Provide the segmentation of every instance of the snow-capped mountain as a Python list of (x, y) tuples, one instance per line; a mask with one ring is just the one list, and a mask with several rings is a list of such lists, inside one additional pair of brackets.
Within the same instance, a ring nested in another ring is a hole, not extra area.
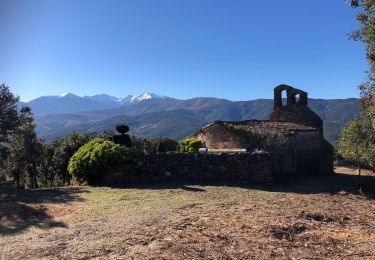
[(135, 96), (131, 98), (131, 102), (139, 102), (145, 100), (154, 98), (159, 99), (166, 98), (165, 96), (161, 96), (153, 93), (149, 93), (147, 92), (143, 94), (138, 96)]
[(91, 96), (80, 96), (70, 93), (64, 93), (59, 95), (49, 96), (43, 96), (30, 101), (25, 103), (19, 103), (21, 104), (30, 106), (32, 110), (35, 115), (42, 115), (79, 112), (97, 110), (119, 107), (120, 106), (126, 106), (134, 103), (138, 103), (150, 99), (161, 99), (167, 97), (151, 93), (146, 92), (138, 96), (128, 95), (124, 97), (119, 98), (106, 94), (99, 94)]

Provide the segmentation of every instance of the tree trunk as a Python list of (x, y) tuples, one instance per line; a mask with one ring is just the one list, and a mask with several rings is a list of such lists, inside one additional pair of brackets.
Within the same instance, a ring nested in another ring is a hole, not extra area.
[(20, 174), (17, 172), (15, 176), (16, 181), (17, 189), (20, 189)]
[(33, 180), (35, 189), (36, 188), (38, 188), (38, 184), (37, 177), (38, 173), (37, 166), (35, 161), (33, 161), (32, 164)]
[(48, 187), (48, 179), (49, 171), (45, 169), (44, 174), (44, 186), (47, 187)]
[(34, 187), (37, 188), (38, 188), (39, 185), (38, 184), (37, 178), (35, 173), (33, 177), (34, 178), (33, 183), (34, 181)]
[(52, 189), (54, 181), (55, 177), (55, 175), (53, 172), (50, 178), (50, 186)]
[(361, 177), (361, 170), (360, 163), (358, 163), (358, 173), (359, 175), (357, 176)]
[(358, 184), (360, 187), (361, 183), (360, 183), (361, 181), (361, 170), (360, 161), (360, 157), (358, 147), (357, 149), (357, 162), (358, 178)]
[(32, 171), (29, 167), (28, 171), (30, 186), (30, 188), (33, 188), (31, 189), (35, 188), (34, 185), (34, 180)]

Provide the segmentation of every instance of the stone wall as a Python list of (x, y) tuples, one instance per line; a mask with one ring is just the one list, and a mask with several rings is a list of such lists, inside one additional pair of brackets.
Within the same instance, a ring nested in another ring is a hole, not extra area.
[(316, 128), (322, 131), (323, 129), (323, 122), (320, 117), (313, 112), (309, 107), (298, 105), (292, 105), (294, 106), (274, 107), (269, 119), (270, 122), (289, 122), (299, 124)]
[(317, 132), (298, 132), (283, 139), (270, 138), (264, 142), (263, 150), (272, 154), (274, 166), (274, 178), (281, 176), (291, 176), (295, 174), (298, 176), (307, 175), (319, 175), (333, 172), (333, 148), (322, 136), (321, 132), (315, 131)]
[(250, 121), (237, 122), (237, 125), (248, 129), (262, 138), (257, 142), (252, 142), (246, 139), (231, 133), (226, 130), (223, 124), (235, 124), (232, 122), (220, 122), (218, 121), (203, 128), (196, 132), (195, 137), (202, 141), (203, 145), (209, 149), (244, 148), (251, 152), (260, 149), (272, 155), (274, 173), (274, 177), (293, 175), (316, 175), (330, 173), (333, 171), (333, 152), (332, 147), (323, 137), (322, 132), (316, 129), (298, 125), (302, 128), (297, 128), (294, 124), (290, 125), (282, 122)]
[(268, 182), (272, 181), (272, 159), (270, 155), (266, 153), (224, 153), (220, 154), (206, 153), (192, 153), (184, 154), (174, 153), (166, 154), (155, 154), (149, 155), (132, 164), (123, 165), (109, 172), (103, 177), (102, 184), (107, 185), (123, 185), (129, 183), (142, 182), (166, 181), (183, 179), (206, 180), (240, 180), (258, 182)]
[(295, 154), (296, 168), (299, 172), (310, 175), (316, 175), (329, 173), (333, 173), (333, 147), (323, 138), (321, 133), (317, 133), (311, 132), (306, 132), (304, 133), (298, 133), (296, 136), (294, 145), (295, 149)]
[(219, 123), (213, 123), (206, 127), (202, 130), (197, 132), (194, 137), (198, 139), (203, 143), (204, 147), (211, 149), (224, 149), (243, 148), (247, 148), (244, 145), (244, 141), (239, 137), (225, 131), (223, 124)]

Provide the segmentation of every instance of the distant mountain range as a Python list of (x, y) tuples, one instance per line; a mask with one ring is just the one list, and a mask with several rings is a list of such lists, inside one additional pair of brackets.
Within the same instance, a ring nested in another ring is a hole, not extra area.
[(43, 96), (35, 99), (28, 102), (20, 102), (19, 106), (20, 105), (27, 105), (31, 107), (33, 112), (36, 116), (55, 114), (68, 113), (97, 110), (107, 109), (117, 107), (125, 106), (145, 100), (154, 98), (155, 99), (162, 99), (166, 97), (160, 96), (153, 93), (145, 93), (138, 96), (129, 95), (125, 97), (119, 98), (105, 94), (100, 94), (92, 96), (83, 96), (83, 97), (68, 93), (59, 95), (51, 96)]
[[(149, 137), (164, 136), (179, 140), (192, 134), (201, 127), (215, 120), (235, 120), (258, 119), (267, 119), (273, 107), (273, 99), (260, 99), (248, 101), (232, 101), (224, 99), (201, 97), (185, 100), (180, 100), (158, 95), (151, 93), (145, 93), (138, 96), (127, 96), (123, 98), (118, 98), (105, 94), (81, 97), (71, 94), (41, 97), (24, 104), (30, 105), (35, 116), (38, 135), (50, 141), (57, 137), (62, 136), (72, 131), (82, 132), (87, 131), (94, 131), (99, 133), (106, 129), (114, 129), (117, 123), (127, 123), (130, 127), (130, 134)], [(333, 144), (337, 139), (340, 128), (348, 124), (351, 119), (360, 112), (357, 99), (352, 98), (348, 99), (333, 99), (329, 100), (319, 99), (309, 99), (309, 107), (321, 116), (324, 122), (324, 136)]]

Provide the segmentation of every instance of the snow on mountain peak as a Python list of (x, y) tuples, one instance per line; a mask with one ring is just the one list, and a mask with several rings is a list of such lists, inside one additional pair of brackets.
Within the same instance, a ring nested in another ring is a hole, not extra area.
[[(57, 98), (83, 98), (81, 97), (71, 93), (64, 93), (59, 95), (58, 94)], [(52, 97), (57, 97), (55, 96), (54, 96)]]
[(68, 95), (70, 93), (63, 93), (59, 95), (57, 96), (59, 97), (64, 97)]
[(55, 98), (63, 100), (77, 99), (81, 99), (83, 103), (84, 102), (89, 101), (94, 101), (97, 103), (104, 104), (108, 105), (113, 104), (114, 106), (119, 105), (126, 105), (135, 102), (135, 103), (150, 99), (159, 99), (166, 98), (166, 96), (161, 96), (153, 93), (147, 92), (137, 96), (129, 95), (120, 98), (106, 94), (98, 94), (91, 96), (80, 96), (70, 93), (63, 93), (58, 95), (50, 96), (43, 96), (39, 98)]
[(155, 98), (159, 99), (160, 98), (165, 98), (164, 96), (160, 96), (153, 93), (146, 92), (138, 96), (135, 96), (131, 98), (131, 102), (138, 102), (149, 99)]

